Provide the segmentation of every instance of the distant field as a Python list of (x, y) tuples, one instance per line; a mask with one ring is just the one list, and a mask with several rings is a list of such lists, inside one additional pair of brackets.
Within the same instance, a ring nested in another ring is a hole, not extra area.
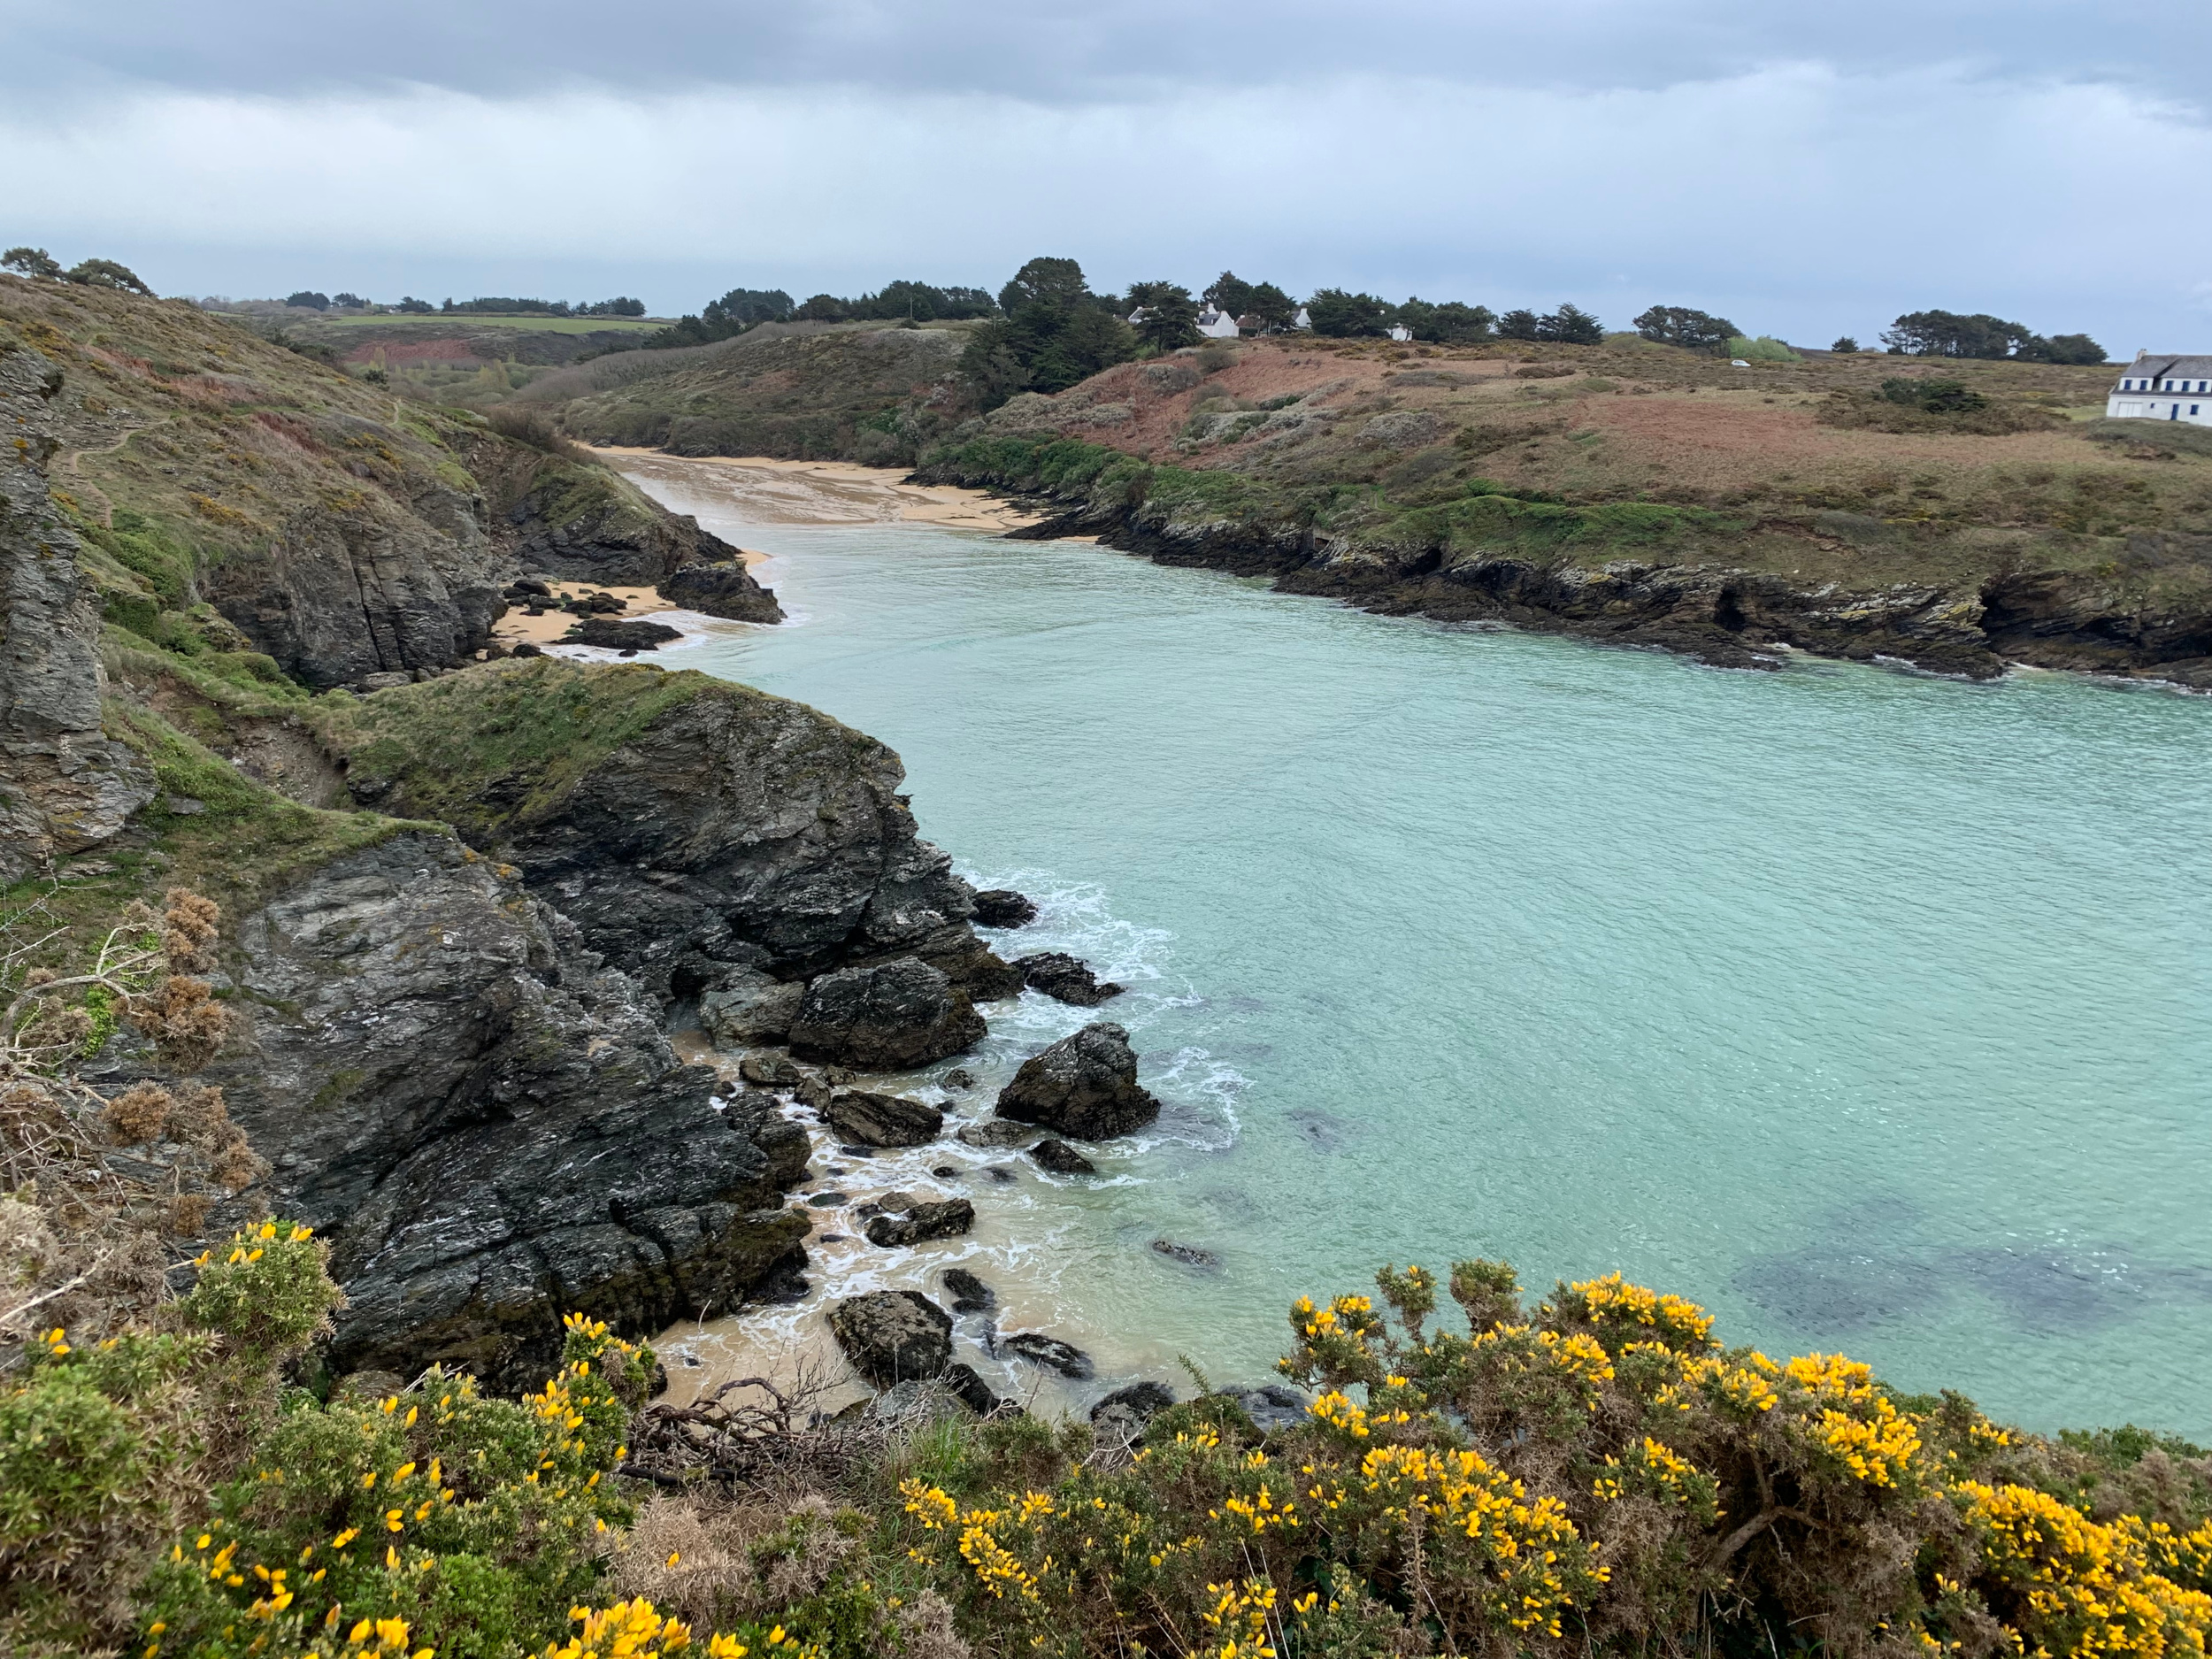
[(316, 320), (326, 326), (487, 326), (574, 334), (611, 331), (645, 332), (667, 326), (663, 319), (621, 318), (562, 318), (538, 314), (453, 313), (369, 315), (319, 318)]

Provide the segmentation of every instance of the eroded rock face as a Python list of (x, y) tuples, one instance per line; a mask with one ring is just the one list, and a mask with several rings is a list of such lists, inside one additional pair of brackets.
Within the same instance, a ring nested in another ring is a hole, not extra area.
[(908, 1070), (964, 1051), (983, 1037), (987, 1025), (964, 992), (954, 987), (944, 973), (912, 956), (822, 975), (810, 982), (791, 1028), (791, 1047), (799, 1058), (882, 1071)]
[(881, 1291), (842, 1300), (828, 1314), (832, 1333), (849, 1361), (862, 1376), (880, 1387), (891, 1387), (902, 1381), (931, 1379), (943, 1375), (951, 1359), (951, 1317), (926, 1296), (913, 1291)]
[(44, 355), (0, 337), (0, 883), (21, 879), (54, 857), (83, 850), (111, 836), (155, 791), (151, 772), (131, 750), (103, 733), (101, 702), (104, 681), (97, 655), (100, 619), (91, 584), (80, 571), (80, 542), (51, 500), (44, 468), (58, 442), (50, 404), (63, 385), (61, 373)]
[(862, 1090), (844, 1090), (833, 1094), (825, 1115), (832, 1129), (846, 1141), (873, 1148), (918, 1147), (934, 1140), (942, 1133), (942, 1113), (936, 1109), (906, 1097)]
[[(903, 768), (891, 749), (804, 705), (693, 674), (680, 676), (694, 690), (591, 765), (559, 801), (528, 815), (506, 816), (502, 802), (526, 800), (540, 780), (534, 771), (484, 780), (485, 812), (460, 825), (475, 846), (501, 852), (522, 868), (529, 886), (579, 925), (590, 945), (666, 1002), (688, 1000), (747, 966), (792, 981), (855, 963), (917, 956), (981, 1000), (1013, 994), (1021, 979), (972, 933), (972, 893), (940, 849), (921, 840), (900, 790)], [(355, 756), (348, 780), (357, 799), (388, 811), (437, 805), (456, 731), (473, 730), (463, 695), (494, 711), (589, 690), (594, 678), (641, 672), (541, 661), (493, 664), (384, 698), (451, 697), (456, 712), (401, 726), (397, 741)]]
[(729, 1310), (776, 1264), (795, 1258), (808, 1223), (780, 1197), (804, 1168), (807, 1140), (799, 1126), (742, 1101), (717, 1110), (711, 1070), (679, 1064), (633, 981), (601, 967), (572, 926), (453, 840), (415, 833), (332, 862), (288, 895), (242, 919), (236, 1001), (250, 1022), (246, 1042), (211, 1069), (236, 1119), (273, 1167), (267, 1198), (276, 1211), (311, 1222), (333, 1242), (332, 1271), (348, 1292), (332, 1354), (336, 1368), (412, 1371), (434, 1360), (467, 1366), (504, 1388), (535, 1381), (558, 1352), (561, 1315), (577, 1309), (638, 1332), (705, 1309)]
[(1083, 1140), (1102, 1140), (1126, 1133), (1158, 1118), (1159, 1102), (1135, 1081), (1135, 1056), (1122, 1026), (1097, 1022), (1056, 1043), (1025, 1061), (997, 1098), (995, 1111), (998, 1118), (1041, 1125), (1063, 1136)]
[(803, 985), (780, 982), (757, 970), (733, 969), (722, 986), (700, 996), (698, 1013), (701, 1026), (717, 1046), (742, 1048), (759, 1043), (780, 1043), (786, 1040), (804, 991)]

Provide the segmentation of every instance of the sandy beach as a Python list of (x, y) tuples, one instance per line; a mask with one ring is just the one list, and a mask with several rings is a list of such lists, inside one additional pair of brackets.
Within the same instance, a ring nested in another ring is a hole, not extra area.
[(1042, 516), (983, 491), (951, 486), (923, 486), (906, 483), (906, 469), (866, 466), (849, 462), (785, 460), (770, 457), (678, 457), (650, 449), (611, 447), (596, 450), (626, 474), (695, 490), (710, 490), (720, 503), (755, 523), (819, 525), (909, 522), (1002, 533), (1038, 522)]

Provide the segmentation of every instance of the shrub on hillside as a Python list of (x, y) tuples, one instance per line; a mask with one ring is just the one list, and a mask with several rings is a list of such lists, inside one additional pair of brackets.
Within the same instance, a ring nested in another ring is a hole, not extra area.
[(1725, 353), (1732, 358), (1753, 362), (1797, 362), (1801, 360), (1784, 342), (1770, 336), (1751, 338), (1737, 335), (1726, 341)]
[(1653, 305), (1634, 319), (1632, 326), (1644, 340), (1692, 350), (1718, 352), (1740, 332), (1732, 322), (1692, 308)]

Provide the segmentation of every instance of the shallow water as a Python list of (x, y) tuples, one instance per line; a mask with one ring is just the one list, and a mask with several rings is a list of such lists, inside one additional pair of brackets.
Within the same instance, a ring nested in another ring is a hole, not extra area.
[[(1180, 1351), (1222, 1381), (1262, 1379), (1294, 1296), (1363, 1287), (1379, 1264), (1504, 1256), (1531, 1286), (1617, 1270), (1713, 1308), (1724, 1338), (1793, 1352), (1843, 1348), (1905, 1388), (1961, 1387), (1994, 1414), (2036, 1426), (2125, 1420), (2212, 1434), (2212, 701), (2032, 673), (1979, 687), (1814, 660), (1755, 675), (1558, 639), (1380, 618), (1076, 544), (1024, 543), (915, 526), (767, 526), (657, 466), (654, 493), (757, 549), (794, 623), (729, 631), (680, 662), (813, 703), (900, 750), (922, 828), (982, 885), (1015, 884), (1047, 903), (1002, 949), (1072, 949), (1132, 989), (1095, 1015), (1029, 997), (995, 1009), (972, 1115), (1025, 1053), (1101, 1014), (1128, 1025), (1166, 1111), (1155, 1132), (1100, 1155), (1106, 1182), (1054, 1181), (1018, 1156), (949, 1145), (856, 1165), (825, 1187), (970, 1192), (986, 1217), (975, 1238), (901, 1254), (854, 1243), (817, 1251), (818, 1294), (863, 1282), (926, 1286), (955, 1259), (1002, 1285), (1004, 1327), (1053, 1328), (1099, 1354), (1102, 1378), (1172, 1374)], [(792, 1340), (819, 1326), (816, 1303), (751, 1320), (749, 1342)], [(1164, 1237), (1214, 1253), (1217, 1267), (1190, 1268), (1148, 1248)]]

